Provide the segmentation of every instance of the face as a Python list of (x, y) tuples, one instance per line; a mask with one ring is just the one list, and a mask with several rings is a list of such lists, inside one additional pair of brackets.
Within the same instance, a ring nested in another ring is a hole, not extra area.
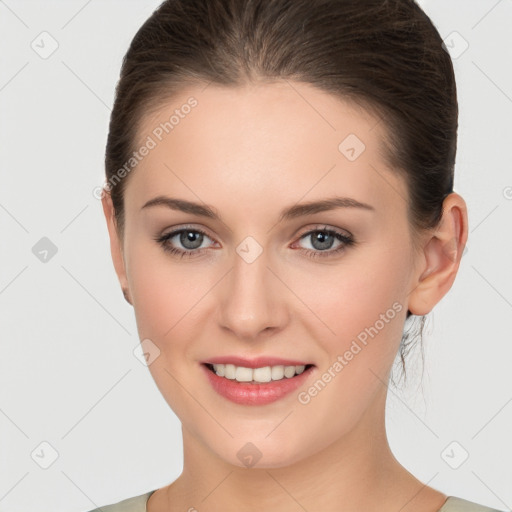
[[(405, 182), (387, 166), (382, 156), (383, 124), (369, 113), (305, 84), (280, 82), (234, 89), (213, 86), (189, 88), (142, 122), (139, 141), (152, 146), (129, 177), (125, 194), (125, 235), (121, 242), (123, 261), (115, 269), (129, 291), (141, 340), (151, 340), (149, 369), (161, 393), (182, 422), (183, 428), (203, 449), (229, 464), (244, 466), (239, 450), (258, 450), (262, 455), (254, 467), (280, 467), (302, 460), (343, 439), (381, 403), (386, 384), (400, 341), (417, 267), (408, 225)], [(265, 356), (314, 366), (297, 377), (285, 377), (283, 381), (302, 380), (292, 391), (273, 401), (232, 401), (213, 386), (203, 362), (229, 356), (251, 359)], [(190, 208), (178, 209), (175, 203), (145, 204), (157, 197), (176, 199), (209, 208), (214, 215), (206, 216)], [(329, 207), (298, 208), (302, 204), (333, 200)], [(161, 127), (178, 108), (172, 129)]]

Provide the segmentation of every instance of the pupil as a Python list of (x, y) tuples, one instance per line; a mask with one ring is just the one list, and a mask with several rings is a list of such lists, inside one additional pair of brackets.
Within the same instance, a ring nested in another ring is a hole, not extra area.
[(313, 241), (316, 242), (320, 242), (319, 246), (314, 243), (312, 245), (317, 249), (328, 249), (331, 247), (334, 240), (332, 235), (328, 233), (318, 232), (317, 233), (316, 238), (313, 234)]
[(191, 231), (186, 231), (181, 233), (180, 240), (184, 247), (188, 249), (195, 249), (201, 246), (203, 235), (197, 232)]

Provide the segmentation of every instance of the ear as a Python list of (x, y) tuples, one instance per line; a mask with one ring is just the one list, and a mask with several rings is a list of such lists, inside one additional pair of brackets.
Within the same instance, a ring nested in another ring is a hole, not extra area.
[(102, 201), (103, 211), (106, 219), (110, 242), (110, 246), (113, 263), (117, 275), (125, 298), (131, 305), (132, 303), (129, 294), (128, 280), (127, 278), (122, 243), (118, 233), (115, 217), (115, 211), (110, 192), (103, 190), (101, 201)]
[(455, 279), (468, 235), (468, 225), (466, 204), (463, 198), (453, 191), (445, 199), (443, 203), (443, 214), (439, 225), (433, 233), (428, 236), (422, 252), (422, 263), (419, 267), (411, 286), (408, 307), (413, 315), (427, 315), (433, 308), (450, 289)]

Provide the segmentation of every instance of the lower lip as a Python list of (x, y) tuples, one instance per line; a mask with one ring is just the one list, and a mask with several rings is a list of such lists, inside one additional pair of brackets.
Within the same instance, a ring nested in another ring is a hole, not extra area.
[(300, 374), (290, 378), (284, 378), (280, 380), (257, 384), (245, 383), (219, 376), (208, 368), (205, 364), (200, 364), (214, 390), (222, 396), (235, 403), (245, 405), (263, 405), (271, 403), (280, 399), (294, 391), (303, 384), (315, 367), (311, 366)]

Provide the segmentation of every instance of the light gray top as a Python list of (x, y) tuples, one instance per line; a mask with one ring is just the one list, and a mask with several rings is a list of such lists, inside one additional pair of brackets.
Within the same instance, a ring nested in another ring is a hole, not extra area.
[[(156, 489), (141, 495), (126, 499), (117, 503), (108, 505), (89, 511), (90, 512), (147, 512), (146, 508), (146, 504), (150, 497), (156, 490)], [(438, 512), (505, 512), (491, 508), (454, 496), (448, 496), (448, 497), (444, 504)]]

